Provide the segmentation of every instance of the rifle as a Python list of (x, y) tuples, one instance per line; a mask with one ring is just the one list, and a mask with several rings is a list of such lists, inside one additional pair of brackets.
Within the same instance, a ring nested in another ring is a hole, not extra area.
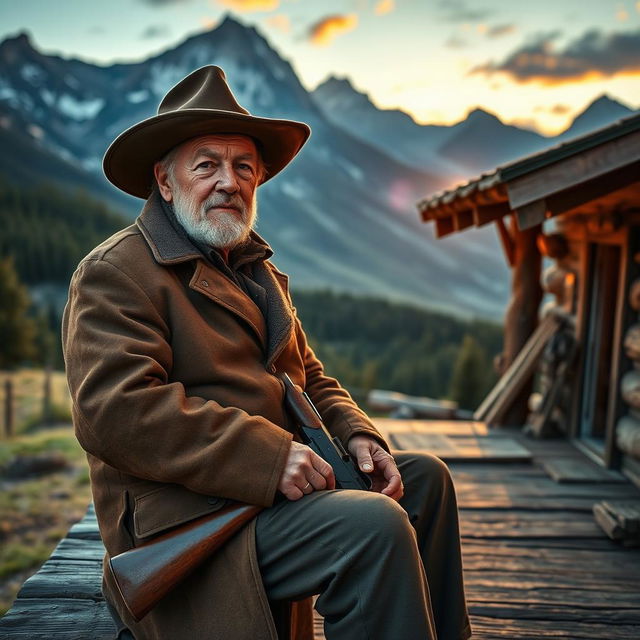
[[(200, 517), (184, 525), (171, 530), (132, 549), (110, 558), (109, 568), (125, 605), (136, 621), (140, 621), (154, 606), (218, 548), (261, 511), (262, 507), (235, 502), (211, 514)], [(293, 383), (286, 372), (282, 377), (285, 388), (285, 405), (295, 422), (300, 439), (333, 467), (337, 488), (368, 490), (372, 486), (369, 477), (360, 471), (338, 438), (333, 438), (324, 425), (319, 413), (306, 393)]]

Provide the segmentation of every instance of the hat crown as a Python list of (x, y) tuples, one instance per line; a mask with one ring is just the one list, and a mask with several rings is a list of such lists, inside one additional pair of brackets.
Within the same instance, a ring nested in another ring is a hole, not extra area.
[(243, 108), (237, 101), (226, 81), (226, 77), (223, 70), (219, 66), (209, 65), (197, 70), (187, 76), (170, 90), (163, 99), (158, 108), (158, 114), (189, 109), (209, 109), (240, 113), (246, 115), (250, 115), (249, 111)]

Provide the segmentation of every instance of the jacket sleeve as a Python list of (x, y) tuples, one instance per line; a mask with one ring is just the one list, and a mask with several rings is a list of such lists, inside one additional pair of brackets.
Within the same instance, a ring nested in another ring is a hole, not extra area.
[(389, 452), (389, 448), (383, 437), (375, 427), (367, 415), (360, 409), (347, 390), (343, 388), (337, 380), (325, 374), (323, 365), (309, 345), (300, 321), (296, 314), (294, 308), (296, 334), (299, 347), (303, 356), (306, 379), (305, 390), (320, 413), (327, 428), (333, 435), (338, 437), (346, 445), (349, 439), (355, 435), (366, 435), (374, 438)]
[(224, 497), (264, 506), (271, 506), (290, 446), (291, 434), (263, 417), (251, 415), (236, 407), (224, 407), (213, 401), (186, 395), (184, 385), (170, 380), (172, 357), (169, 328), (162, 315), (141, 286), (115, 265), (103, 259), (85, 261), (73, 277), (63, 321), (63, 345), (78, 440), (86, 451), (122, 472), (148, 480), (180, 484), (195, 492)]

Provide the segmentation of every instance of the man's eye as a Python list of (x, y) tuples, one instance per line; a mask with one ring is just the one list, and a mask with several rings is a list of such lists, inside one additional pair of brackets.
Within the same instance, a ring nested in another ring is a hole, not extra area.
[(210, 161), (203, 161), (196, 166), (196, 169), (210, 169), (213, 163)]
[(245, 163), (240, 163), (238, 166), (239, 169), (245, 171), (247, 170), (252, 171), (253, 169), (252, 165)]

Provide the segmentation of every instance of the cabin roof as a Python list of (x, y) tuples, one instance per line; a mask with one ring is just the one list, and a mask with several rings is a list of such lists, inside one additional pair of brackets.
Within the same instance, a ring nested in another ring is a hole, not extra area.
[(519, 228), (527, 228), (580, 204), (579, 198), (563, 197), (563, 204), (557, 203), (559, 193), (571, 197), (570, 191), (586, 183), (594, 183), (595, 189), (582, 194), (592, 198), (638, 181), (640, 157), (640, 113), (636, 113), (598, 130), (567, 141), (496, 168), (454, 188), (437, 193), (422, 200), (417, 205), (423, 221), (435, 220), (438, 237), (472, 226), (479, 226), (516, 212)]

